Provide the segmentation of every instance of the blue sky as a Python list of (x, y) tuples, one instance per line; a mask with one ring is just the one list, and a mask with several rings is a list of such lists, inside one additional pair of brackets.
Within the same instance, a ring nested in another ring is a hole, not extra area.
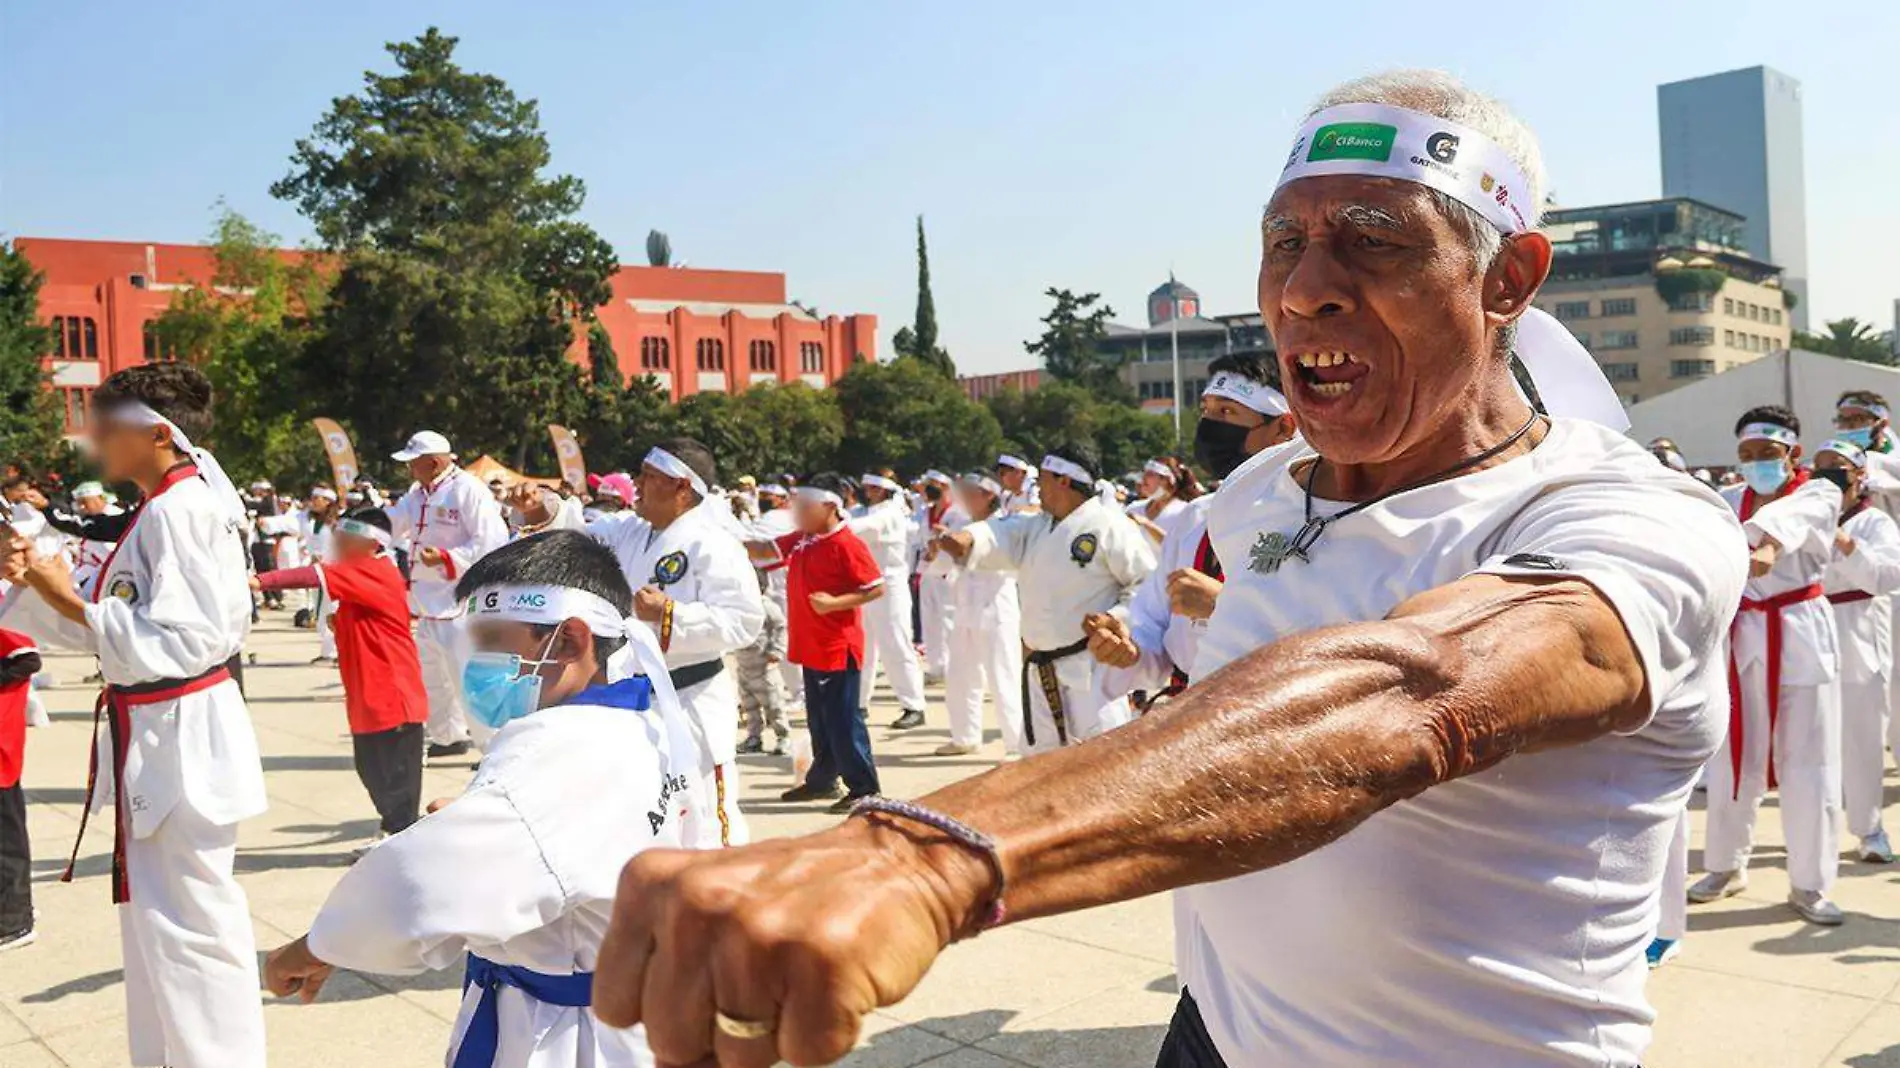
[(1854, 315), (1890, 327), (1900, 274), (1891, 246), (1900, 229), (1900, 5), (1887, 0), (1425, 4), (1410, 0), (1234, 3), (1008, 2), (511, 3), (330, 0), (320, 5), (5, 0), (0, 6), (0, 234), (171, 241), (201, 240), (218, 197), (294, 242), (309, 229), (266, 189), (332, 97), (356, 91), (364, 69), (389, 67), (382, 43), (437, 25), (461, 38), (460, 60), (539, 100), (557, 168), (587, 181), (586, 219), (636, 263), (650, 227), (668, 231), (678, 256), (694, 266), (785, 270), (792, 295), (826, 311), (878, 313), (884, 338), (910, 318), (915, 298), (912, 216), (926, 214), (942, 339), (966, 373), (1025, 367), (1048, 285), (1101, 292), (1127, 322), (1140, 320), (1143, 296), (1173, 269), (1217, 313), (1252, 309), (1260, 211), (1303, 105), (1336, 81), (1391, 66), (1440, 66), (1513, 103), (1541, 135), (1557, 196), (1570, 206), (1658, 195), (1654, 88), (1660, 82), (1765, 62), (1804, 82), (1811, 303), (1817, 319)]

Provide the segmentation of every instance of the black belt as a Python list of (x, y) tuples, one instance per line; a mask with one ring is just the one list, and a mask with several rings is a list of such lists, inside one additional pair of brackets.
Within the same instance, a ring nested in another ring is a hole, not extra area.
[(710, 660), (676, 669), (671, 669), (668, 673), (675, 691), (680, 691), (707, 681), (715, 677), (724, 670), (724, 659), (716, 657)]
[(1156, 1068), (1226, 1068), (1226, 1064), (1213, 1043), (1197, 1005), (1187, 990), (1183, 989), (1174, 1014), (1157, 1057)]
[(1070, 740), (1066, 712), (1055, 668), (1056, 662), (1086, 650), (1088, 643), (1085, 638), (1067, 646), (1052, 650), (1028, 650), (1024, 658), (1021, 685), (1025, 741), (1032, 747), (1035, 743), (1033, 715), (1030, 697), (1030, 676), (1034, 672), (1042, 689), (1056, 727), (1059, 744), (1066, 746)]

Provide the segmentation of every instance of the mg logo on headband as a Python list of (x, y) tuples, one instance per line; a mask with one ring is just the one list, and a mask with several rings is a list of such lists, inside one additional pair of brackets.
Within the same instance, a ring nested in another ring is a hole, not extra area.
[(1312, 146), (1306, 158), (1308, 162), (1347, 159), (1360, 159), (1384, 162), (1389, 160), (1397, 135), (1397, 127), (1387, 124), (1364, 122), (1346, 122), (1325, 125), (1316, 131)]

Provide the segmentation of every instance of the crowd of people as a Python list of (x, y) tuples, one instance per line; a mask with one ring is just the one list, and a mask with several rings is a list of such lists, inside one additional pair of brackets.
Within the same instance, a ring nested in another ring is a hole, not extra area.
[[(1894, 859), (1880, 816), (1894, 683), (1892, 594), (1900, 589), (1900, 456), (1884, 398), (1853, 391), (1811, 454), (1793, 413), (1772, 405), (1741, 412), (1732, 472), (1690, 471), (1667, 439), (1639, 446), (1587, 352), (1529, 302), (1550, 267), (1550, 245), (1515, 205), (1544, 202), (1535, 138), (1501, 106), (1442, 75), (1406, 72), (1342, 86), (1305, 123), (1267, 212), (1259, 299), (1279, 354), (1213, 361), (1189, 457), (1161, 456), (1118, 478), (1080, 441), (976, 471), (729, 472), (703, 441), (658, 442), (635, 471), (591, 475), (587, 485), (478, 479), (439, 432), (419, 430), (393, 456), (413, 482), (393, 498), (366, 482), (286, 496), (261, 480), (240, 491), (204, 448), (216, 407), (204, 376), (181, 363), (120, 370), (94, 392), (91, 437), (103, 477), (56, 502), (19, 470), (7, 476), (0, 616), (0, 950), (35, 940), (20, 764), (42, 647), (90, 653), (103, 686), (88, 810), (111, 807), (132, 1064), (195, 1068), (263, 1065), (264, 1033), (251, 919), (233, 868), (238, 824), (265, 811), (264, 775), (242, 691), (245, 637), (261, 611), (290, 611), (340, 672), (356, 767), (379, 824), (301, 937), (267, 954), (262, 987), (312, 1001), (336, 968), (402, 975), (463, 962), (467, 976), (450, 1065), (820, 1064), (849, 1050), (863, 1014), (906, 993), (947, 943), (1015, 919), (1174, 890), (1182, 994), (1160, 1065), (1637, 1064), (1652, 1023), (1641, 975), (1682, 951), (1687, 907), (1742, 891), (1762, 797), (1779, 788), (1796, 913), (1832, 926), (1841, 819), (1870, 864)], [(868, 713), (880, 676), (907, 731), (929, 721), (928, 688), (941, 684), (952, 758), (983, 750), (987, 697), (1002, 744), (996, 767), (914, 802), (884, 796)], [(799, 778), (779, 796), (850, 818), (822, 834), (752, 844), (739, 798), (742, 754), (792, 755)], [(1708, 791), (1706, 874), (1688, 882), (1688, 805), (1698, 780)], [(470, 764), (461, 796), (424, 805), (425, 762)], [(1515, 385), (1513, 355), (1538, 384), (1539, 408)]]

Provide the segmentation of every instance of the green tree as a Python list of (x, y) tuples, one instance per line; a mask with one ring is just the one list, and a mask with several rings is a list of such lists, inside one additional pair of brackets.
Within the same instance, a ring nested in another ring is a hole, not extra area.
[(918, 291), (914, 322), (907, 335), (902, 329), (893, 339), (893, 345), (900, 355), (913, 356), (952, 380), (957, 376), (954, 361), (938, 343), (939, 333), (930, 276), (928, 253), (923, 218), (920, 214), (916, 220), (917, 235)]
[(1799, 331), (1794, 332), (1792, 343), (1794, 348), (1823, 353), (1841, 358), (1888, 366), (1895, 362), (1895, 356), (1888, 340), (1881, 337), (1872, 326), (1853, 317), (1825, 322), (1826, 333), (1818, 335)]
[(740, 474), (762, 475), (769, 470), (815, 471), (826, 469), (841, 461), (838, 455), (846, 427), (838, 398), (831, 390), (816, 389), (796, 381), (788, 383), (760, 383), (739, 396), (742, 417), (759, 428), (763, 444), (758, 454), (733, 461), (735, 465), (728, 469), (722, 462), (722, 476), (729, 480)]
[(913, 357), (902, 357), (888, 364), (858, 362), (831, 387), (843, 415), (844, 433), (837, 451), (836, 467), (855, 473), (885, 464), (911, 476), (933, 467), (949, 470), (990, 466), (1001, 446), (1001, 431), (993, 415), (985, 407), (970, 400), (953, 380), (943, 376), (936, 368)]
[(986, 401), (1004, 436), (1007, 447), (1032, 460), (1055, 448), (1080, 440), (1092, 444), (1101, 458), (1103, 470), (1096, 472), (1099, 477), (1114, 477), (1140, 467), (1146, 460), (1175, 450), (1171, 417), (1145, 413), (1131, 406), (1101, 399), (1087, 388), (1072, 382), (1049, 382), (1032, 391), (1003, 390)]
[(588, 330), (587, 350), (592, 382), (597, 388), (619, 389), (624, 383), (611, 337), (603, 325), (597, 321), (590, 324)]
[(53, 333), (39, 321), (38, 296), (44, 277), (10, 242), (0, 243), (0, 399), (6, 402), (0, 412), (0, 463), (16, 463), (35, 471), (61, 467), (67, 452), (62, 442), (63, 420), (57, 395), (51, 390), (43, 362), (53, 349)]
[(587, 392), (580, 418), (569, 427), (579, 437), (590, 471), (635, 470), (649, 448), (660, 440), (674, 433), (676, 414), (667, 390), (650, 374), (629, 381), (624, 387), (595, 386)]
[(576, 423), (588, 416), (590, 372), (568, 356), (595, 309), (607, 301), (616, 261), (611, 246), (573, 216), (584, 200), (584, 185), (572, 176), (543, 176), (551, 156), (534, 101), (520, 99), (499, 77), (465, 70), (454, 62), (456, 40), (432, 28), (414, 41), (388, 45), (398, 70), (390, 74), (368, 72), (361, 93), (337, 99), (292, 155), (292, 170), (272, 187), (273, 194), (297, 205), (340, 264), (335, 286), (301, 353), (299, 383), (313, 411), (351, 417), (368, 455), (382, 454), (419, 426), (442, 430), (468, 455), (490, 451), (516, 467), (545, 445), (547, 422)]
[(672, 248), (668, 234), (653, 228), (646, 239), (646, 252), (649, 265), (655, 267), (671, 267), (673, 262)]
[(1119, 376), (1122, 358), (1103, 352), (1100, 342), (1106, 335), (1106, 324), (1115, 313), (1107, 304), (1097, 306), (1100, 297), (1097, 293), (1077, 294), (1069, 290), (1051, 287), (1044, 292), (1053, 302), (1052, 308), (1041, 320), (1045, 329), (1037, 340), (1025, 343), (1025, 349), (1040, 360), (1044, 368), (1057, 380), (1077, 384), (1101, 398), (1132, 404), (1134, 399), (1131, 391)]

